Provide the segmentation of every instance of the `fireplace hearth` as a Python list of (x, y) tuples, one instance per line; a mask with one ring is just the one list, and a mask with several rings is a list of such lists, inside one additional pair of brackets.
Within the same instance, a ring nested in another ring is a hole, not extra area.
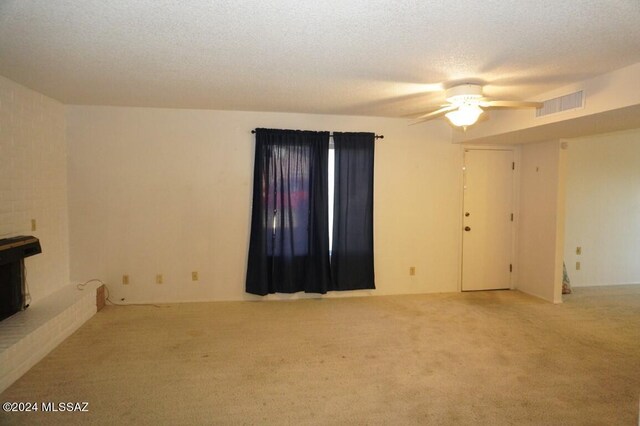
[(27, 295), (25, 277), (25, 270), (24, 259), (42, 252), (39, 240), (35, 237), (31, 236), (19, 236), (14, 238), (0, 239), (0, 321), (28, 307)]

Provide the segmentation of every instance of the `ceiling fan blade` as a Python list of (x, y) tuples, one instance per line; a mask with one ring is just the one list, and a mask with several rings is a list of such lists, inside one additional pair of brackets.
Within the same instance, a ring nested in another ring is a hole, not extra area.
[(420, 116), (415, 118), (414, 122), (411, 123), (411, 125), (415, 124), (435, 118), (454, 110), (459, 107), (453, 105), (449, 105), (441, 108), (437, 110)]
[(515, 101), (505, 101), (495, 100), (493, 101), (482, 101), (478, 104), (482, 107), (487, 108), (541, 108), (544, 104), (540, 102)]

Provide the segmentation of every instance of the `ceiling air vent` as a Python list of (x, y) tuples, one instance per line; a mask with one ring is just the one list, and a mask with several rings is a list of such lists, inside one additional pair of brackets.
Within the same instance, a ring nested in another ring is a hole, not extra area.
[(536, 109), (536, 117), (541, 117), (565, 111), (584, 107), (584, 95), (582, 90), (577, 92), (547, 100), (543, 102), (543, 107)]

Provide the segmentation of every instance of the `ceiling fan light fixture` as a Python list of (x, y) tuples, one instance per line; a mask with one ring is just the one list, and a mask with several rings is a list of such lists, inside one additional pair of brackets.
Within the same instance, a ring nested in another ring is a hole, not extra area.
[(467, 127), (476, 123), (479, 117), (483, 112), (483, 108), (542, 108), (543, 103), (539, 102), (498, 100), (487, 99), (483, 97), (481, 84), (467, 83), (446, 88), (445, 97), (449, 104), (440, 105), (440, 108), (417, 117), (413, 125), (445, 115), (454, 126), (461, 127), (466, 131)]
[(475, 84), (461, 84), (447, 89), (446, 94), (446, 100), (453, 104), (461, 104), (466, 102), (470, 102), (479, 101), (482, 96), (482, 86)]
[(457, 109), (448, 113), (445, 115), (454, 126), (461, 127), (465, 128), (475, 123), (483, 111), (479, 106), (471, 104), (463, 104)]

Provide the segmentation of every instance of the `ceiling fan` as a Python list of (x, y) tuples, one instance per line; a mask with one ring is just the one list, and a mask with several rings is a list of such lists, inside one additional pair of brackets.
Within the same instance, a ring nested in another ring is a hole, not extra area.
[(436, 110), (417, 117), (412, 124), (416, 124), (436, 118), (444, 114), (454, 126), (462, 127), (466, 132), (466, 128), (476, 122), (485, 109), (500, 108), (541, 108), (543, 103), (537, 102), (509, 101), (488, 99), (483, 97), (482, 92), (482, 86), (479, 84), (467, 83), (453, 86), (446, 90), (446, 100), (449, 102)]

